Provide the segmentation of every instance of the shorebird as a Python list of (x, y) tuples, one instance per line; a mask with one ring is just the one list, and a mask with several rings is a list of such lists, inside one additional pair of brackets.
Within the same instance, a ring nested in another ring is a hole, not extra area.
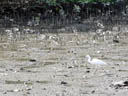
[(94, 72), (98, 71), (97, 70), (98, 65), (99, 67), (103, 65), (107, 65), (107, 63), (99, 59), (93, 58), (95, 59), (91, 59), (90, 55), (86, 55), (86, 59), (87, 58), (89, 63), (96, 66), (96, 68)]

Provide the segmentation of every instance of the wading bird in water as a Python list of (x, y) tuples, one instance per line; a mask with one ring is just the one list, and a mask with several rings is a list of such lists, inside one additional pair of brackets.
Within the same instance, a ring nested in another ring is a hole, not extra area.
[(90, 55), (86, 55), (86, 59), (87, 58), (89, 63), (96, 66), (96, 68), (94, 72), (98, 71), (97, 70), (98, 65), (99, 67), (103, 65), (106, 65), (107, 63), (99, 59), (93, 58), (95, 59), (91, 59)]

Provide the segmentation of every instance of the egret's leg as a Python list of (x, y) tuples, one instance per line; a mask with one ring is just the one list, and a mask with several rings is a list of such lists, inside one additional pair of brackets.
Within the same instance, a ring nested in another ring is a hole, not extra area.
[(108, 70), (104, 67), (101, 68), (102, 70), (105, 74), (109, 74), (109, 70)]
[(88, 68), (88, 65), (87, 62), (85, 67)]
[(97, 74), (96, 73), (98, 67), (96, 66), (94, 71), (93, 74)]

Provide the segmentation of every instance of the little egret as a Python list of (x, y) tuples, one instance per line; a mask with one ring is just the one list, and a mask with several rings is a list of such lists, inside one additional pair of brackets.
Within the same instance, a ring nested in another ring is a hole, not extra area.
[(96, 68), (95, 73), (96, 71), (98, 66), (106, 65), (107, 63), (101, 60), (97, 59), (90, 59), (92, 58), (88, 55), (86, 55), (86, 59), (87, 58), (89, 63), (95, 65), (96, 65)]

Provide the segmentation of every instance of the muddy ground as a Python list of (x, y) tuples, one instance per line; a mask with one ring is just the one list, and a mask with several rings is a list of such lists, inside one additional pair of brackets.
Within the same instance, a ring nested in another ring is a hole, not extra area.
[[(122, 80), (127, 80), (128, 78), (128, 38), (128, 32), (127, 27), (119, 31), (114, 26), (113, 30), (109, 30), (102, 32), (98, 31), (97, 32), (85, 32), (81, 33), (77, 32), (71, 33), (55, 33), (33, 34), (24, 34), (16, 35), (15, 39), (11, 34), (1, 35), (0, 48), (0, 96), (128, 96), (128, 91), (127, 86), (119, 87), (112, 86), (113, 82), (116, 82)], [(98, 58), (107, 62), (107, 65), (105, 66), (98, 67), (98, 70), (94, 73), (96, 65), (90, 65), (85, 57), (88, 53), (92, 57)]]

